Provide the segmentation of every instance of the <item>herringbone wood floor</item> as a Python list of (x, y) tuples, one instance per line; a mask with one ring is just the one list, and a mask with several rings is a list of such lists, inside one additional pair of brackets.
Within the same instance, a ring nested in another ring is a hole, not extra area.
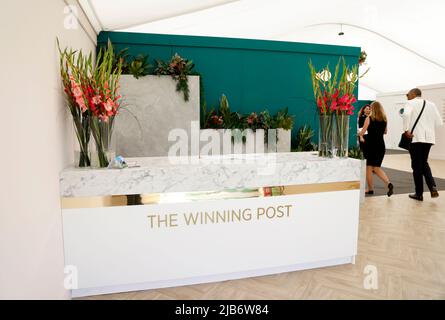
[[(416, 202), (403, 195), (398, 195), (388, 198), (386, 196), (367, 198), (361, 208), (359, 233), (358, 254), (355, 265), (350, 264), (341, 266), (286, 273), (261, 277), (190, 286), (90, 297), (86, 299), (445, 299), (445, 195), (443, 191), (438, 199), (430, 199), (426, 192), (424, 202)], [(378, 290), (365, 290), (363, 284), (365, 276), (364, 269), (366, 265), (374, 265), (378, 272)]]

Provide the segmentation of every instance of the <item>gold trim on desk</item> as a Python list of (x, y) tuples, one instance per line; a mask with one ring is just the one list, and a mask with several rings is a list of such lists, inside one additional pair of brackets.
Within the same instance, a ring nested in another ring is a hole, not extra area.
[(299, 185), (279, 186), (252, 188), (228, 189), (220, 191), (214, 191), (178, 192), (143, 194), (120, 195), (89, 197), (61, 197), (61, 209), (90, 208), (141, 205), (191, 202), (195, 201), (216, 200), (240, 199), (251, 198), (291, 195), (317, 193), (338, 191), (355, 190), (360, 189), (360, 181), (347, 181), (345, 182), (324, 183)]

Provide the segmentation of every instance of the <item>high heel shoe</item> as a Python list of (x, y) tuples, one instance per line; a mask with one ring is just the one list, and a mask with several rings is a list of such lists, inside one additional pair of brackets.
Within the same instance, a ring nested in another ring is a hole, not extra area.
[(392, 196), (394, 192), (393, 191), (394, 187), (392, 183), (388, 183), (388, 189), (387, 196), (390, 197), (391, 197), (391, 194)]

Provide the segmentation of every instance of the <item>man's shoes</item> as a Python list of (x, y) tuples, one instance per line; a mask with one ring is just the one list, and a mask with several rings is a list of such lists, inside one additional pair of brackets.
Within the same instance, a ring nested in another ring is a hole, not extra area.
[(433, 189), (431, 192), (431, 198), (435, 198), (439, 197), (439, 193), (438, 193), (437, 189)]
[(365, 194), (366, 195), (373, 195), (374, 193), (374, 191), (372, 190), (368, 190), (370, 191), (366, 191)]
[(394, 194), (393, 189), (394, 187), (392, 183), (389, 183), (388, 185), (388, 189), (387, 196), (389, 197)]
[(409, 194), (409, 198), (419, 201), (423, 201), (423, 197), (421, 194), (420, 196), (416, 194)]

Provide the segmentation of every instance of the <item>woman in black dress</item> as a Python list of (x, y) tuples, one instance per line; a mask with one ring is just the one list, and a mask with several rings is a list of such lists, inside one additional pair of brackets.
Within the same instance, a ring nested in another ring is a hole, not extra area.
[[(359, 136), (360, 132), (364, 125), (366, 118), (370, 116), (371, 112), (371, 108), (369, 104), (367, 104), (361, 108), (358, 114), (358, 134)], [(366, 151), (364, 147), (364, 143), (361, 142), (359, 137), (359, 143), (360, 149), (362, 152), (365, 158), (366, 158)], [(366, 140), (367, 131), (364, 134), (364, 139)]]
[[(374, 194), (373, 173), (374, 173), (384, 182), (388, 189), (387, 194), (389, 198), (393, 193), (393, 186), (385, 172), (380, 168), (386, 151), (384, 139), (384, 136), (387, 132), (387, 118), (383, 108), (379, 102), (376, 101), (371, 104), (371, 114), (365, 121), (362, 129), (359, 135), (360, 137), (360, 141), (364, 144), (366, 151), (366, 160), (367, 172), (366, 172), (368, 188), (366, 194)], [(364, 136), (367, 131), (366, 140)]]

